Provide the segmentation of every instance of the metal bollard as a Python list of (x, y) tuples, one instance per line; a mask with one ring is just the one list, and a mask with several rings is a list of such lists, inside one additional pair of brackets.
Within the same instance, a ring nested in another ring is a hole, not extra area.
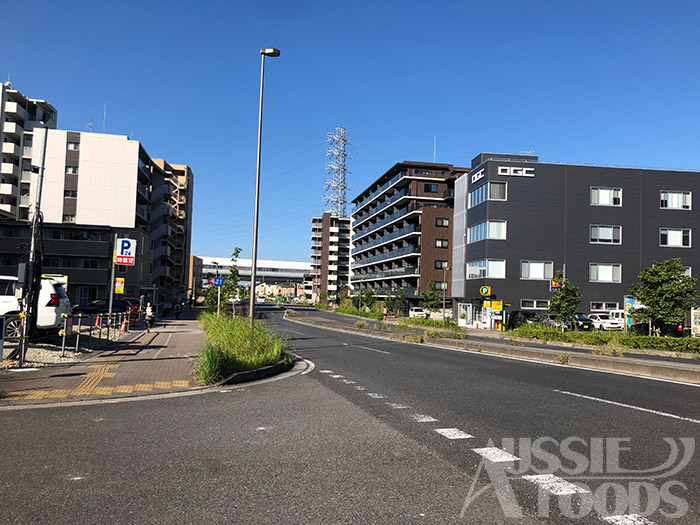
[(81, 328), (82, 314), (78, 314), (78, 326), (77, 330), (75, 351), (78, 352), (79, 348), (79, 342), (81, 330)]
[(61, 314), (64, 320), (63, 326), (63, 330), (58, 334), (62, 336), (62, 344), (61, 357), (65, 357), (65, 347), (67, 332), (67, 314)]

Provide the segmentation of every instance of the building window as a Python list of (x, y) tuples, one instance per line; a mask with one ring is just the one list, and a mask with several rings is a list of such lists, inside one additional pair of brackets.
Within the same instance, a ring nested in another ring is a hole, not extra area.
[(82, 286), (78, 288), (78, 304), (86, 304), (93, 301), (97, 299), (98, 290), (97, 287), (91, 286)]
[(76, 221), (76, 216), (74, 215), (64, 214), (62, 220), (64, 222), (75, 223)]
[(548, 280), (553, 278), (553, 261), (529, 261), (525, 260), (521, 262), (521, 279), (538, 280)]
[(53, 257), (51, 257), (44, 260), (47, 267), (52, 267), (59, 268), (63, 266), (61, 258)]
[(77, 142), (67, 142), (67, 150), (78, 151), (79, 149), (79, 143)]
[(85, 258), (80, 260), (80, 268), (85, 269), (98, 269), (100, 268), (99, 259)]
[(447, 239), (436, 239), (435, 243), (435, 247), (438, 248), (448, 248), (449, 246), (448, 247), (449, 244)]
[(116, 272), (122, 274), (127, 273), (128, 267), (129, 266), (123, 265), (116, 265)]
[(525, 299), (521, 299), (520, 303), (520, 307), (523, 309), (547, 310), (549, 306), (550, 302), (549, 300)]
[(622, 190), (621, 188), (595, 187), (591, 187), (591, 205), (602, 206), (621, 206)]
[(66, 174), (78, 174), (78, 167), (69, 166), (67, 167), (66, 168)]
[(468, 228), (468, 238), (467, 242), (468, 244), (480, 241), (485, 239), (506, 240), (506, 221), (485, 221), (483, 222)]
[(589, 278), (590, 282), (620, 283), (622, 279), (621, 278), (622, 264), (604, 263), (590, 263), (589, 268)]
[(438, 184), (433, 184), (428, 183), (424, 184), (424, 192), (429, 193), (437, 193), (438, 191)]
[(446, 260), (435, 260), (435, 269), (447, 269), (448, 267), (448, 261)]
[(468, 196), (468, 208), (471, 208), (487, 200), (507, 200), (507, 183), (499, 182), (488, 182), (471, 191)]
[(691, 229), (682, 229), (660, 228), (660, 246), (669, 247), (691, 247)]
[(449, 219), (447, 218), (437, 218), (436, 221), (436, 226), (439, 227), (449, 227)]
[(445, 281), (434, 281), (434, 289), (437, 290), (447, 290), (447, 282)]
[(77, 198), (77, 191), (75, 190), (64, 190), (64, 197), (67, 198)]
[(504, 279), (506, 271), (506, 260), (485, 259), (480, 260), (467, 262), (467, 279), (493, 278)]
[(674, 191), (660, 191), (660, 207), (667, 209), (679, 209), (688, 210), (692, 209), (692, 192)]
[(591, 301), (590, 306), (590, 311), (602, 311), (619, 310), (619, 303), (617, 302), (595, 301)]
[(621, 237), (621, 226), (601, 225), (590, 225), (590, 243), (613, 244), (622, 244)]

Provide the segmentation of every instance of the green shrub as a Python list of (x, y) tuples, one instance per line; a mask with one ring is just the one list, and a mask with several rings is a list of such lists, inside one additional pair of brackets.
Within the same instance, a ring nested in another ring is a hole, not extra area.
[(359, 329), (364, 329), (366, 325), (365, 321), (357, 321), (355, 324), (355, 326)]
[(417, 333), (414, 333), (403, 336), (403, 340), (406, 342), (417, 343), (423, 343), (424, 341), (424, 336), (421, 334)]
[(313, 305), (315, 309), (327, 311), (332, 310), (332, 308), (326, 304), (318, 303)]
[(428, 329), (424, 332), (426, 337), (438, 338), (442, 337), (442, 333), (437, 330), (433, 329)]
[(394, 327), (395, 331), (405, 332), (409, 332), (413, 329), (412, 328), (407, 322), (407, 320), (403, 320), (398, 323), (394, 325)]
[(273, 364), (281, 359), (292, 360), (292, 355), (287, 346), (286, 341), (266, 329), (262, 324), (255, 322), (251, 329), (248, 318), (244, 317), (233, 318), (226, 316), (220, 317), (210, 313), (203, 313), (198, 319), (204, 331), (206, 343), (202, 352), (196, 359), (196, 377), (199, 382), (205, 384), (212, 384), (236, 372), (254, 369)]
[(404, 320), (407, 323), (416, 326), (436, 328), (453, 329), (457, 329), (457, 323), (451, 318), (447, 318), (444, 320), (440, 320), (420, 318), (409, 318)]

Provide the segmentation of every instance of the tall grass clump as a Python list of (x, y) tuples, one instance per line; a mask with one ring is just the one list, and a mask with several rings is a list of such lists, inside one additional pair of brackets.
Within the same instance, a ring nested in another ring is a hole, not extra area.
[(286, 341), (268, 330), (260, 322), (255, 322), (251, 330), (248, 317), (234, 317), (220, 316), (210, 313), (204, 313), (198, 318), (204, 332), (206, 343), (202, 352), (196, 359), (196, 376), (198, 381), (203, 384), (212, 384), (233, 373), (257, 368), (276, 363), (279, 359), (291, 360), (292, 356), (287, 347)]

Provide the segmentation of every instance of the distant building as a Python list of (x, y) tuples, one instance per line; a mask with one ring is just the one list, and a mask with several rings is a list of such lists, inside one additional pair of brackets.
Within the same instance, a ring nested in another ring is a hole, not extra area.
[[(307, 262), (280, 261), (257, 259), (256, 279), (259, 279), (258, 283), (264, 282), (270, 284), (303, 283), (305, 275), (309, 274), (311, 270), (311, 264)], [(205, 280), (211, 277), (229, 275), (231, 266), (231, 258), (197, 256), (202, 260), (202, 279)], [(250, 287), (252, 259), (238, 259), (236, 264), (242, 286)]]
[(431, 281), (435, 282), (435, 289), (445, 292), (447, 296), (451, 296), (451, 257), (454, 181), (469, 169), (446, 164), (411, 162), (401, 162), (393, 166), (353, 200), (355, 207), (352, 213), (352, 282), (353, 294), (369, 290), (379, 297), (405, 296), (412, 305), (420, 302)]
[(190, 259), (188, 271), (188, 293), (191, 295), (196, 293), (197, 289), (201, 287), (202, 283), (202, 270), (203, 260), (199, 257), (190, 254)]
[(32, 179), (31, 168), (33, 147), (36, 143), (34, 128), (56, 128), (57, 120), (57, 110), (46, 101), (27, 97), (12, 87), (10, 81), (0, 85), (0, 143), (2, 147), (0, 169), (0, 219), (28, 220), (29, 216), (29, 206), (34, 202), (30, 199)]
[(329, 300), (350, 283), (350, 259), (351, 239), (350, 218), (333, 215), (329, 212), (324, 212), (321, 217), (313, 217), (312, 222), (312, 261), (311, 265), (312, 289), (312, 300), (317, 303), (322, 296)]

